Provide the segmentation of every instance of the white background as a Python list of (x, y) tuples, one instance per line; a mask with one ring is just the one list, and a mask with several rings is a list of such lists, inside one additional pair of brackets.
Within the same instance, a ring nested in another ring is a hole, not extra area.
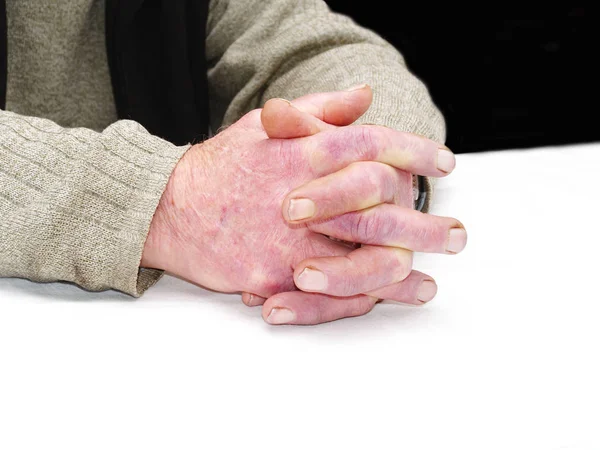
[(168, 276), (138, 301), (114, 292), (91, 294), (67, 284), (36, 284), (22, 280), (0, 280), (0, 449), (146, 449), (329, 448), (505, 450), (600, 450), (600, 310), (599, 275), (600, 240), (598, 172), (600, 165), (600, 144), (569, 148), (459, 155), (456, 173), (438, 183), (433, 213), (458, 217), (469, 230), (469, 245), (459, 256), (417, 255), (414, 267), (433, 275), (439, 284), (438, 298), (423, 308), (379, 304), (370, 315), (313, 327), (270, 327), (262, 321), (259, 309), (245, 307), (237, 297), (210, 293)]

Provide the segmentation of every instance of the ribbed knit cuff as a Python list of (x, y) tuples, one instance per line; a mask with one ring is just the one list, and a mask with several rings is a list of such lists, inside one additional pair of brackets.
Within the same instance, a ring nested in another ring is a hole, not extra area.
[(173, 169), (189, 146), (178, 147), (150, 134), (135, 121), (118, 121), (100, 134), (85, 128), (65, 129), (48, 120), (0, 111), (0, 277), (20, 277), (42, 282), (69, 281), (91, 291), (115, 289), (137, 297), (158, 280), (162, 272), (139, 268), (141, 257), (152, 219)]
[[(136, 297), (140, 296), (160, 279), (163, 274), (161, 270), (139, 268), (145, 243), (154, 214), (176, 164), (190, 147), (189, 145), (178, 147), (149, 134), (137, 122), (126, 122), (122, 121), (105, 131), (102, 138), (92, 145), (103, 147), (108, 140), (113, 151), (131, 155), (133, 161), (139, 161), (134, 171), (139, 171), (138, 177), (129, 180), (132, 187), (123, 218), (123, 227), (116, 235), (117, 240), (112, 262), (107, 264), (107, 274), (110, 274), (110, 283), (111, 287)], [(117, 191), (123, 188), (117, 184), (112, 187)]]

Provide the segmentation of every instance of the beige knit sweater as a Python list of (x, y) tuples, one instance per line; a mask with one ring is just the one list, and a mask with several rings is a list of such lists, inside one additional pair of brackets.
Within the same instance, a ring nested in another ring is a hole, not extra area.
[[(89, 290), (116, 289), (138, 297), (162, 275), (159, 271), (138, 268), (144, 244), (155, 210), (173, 168), (189, 146), (177, 147), (146, 132), (144, 128), (133, 121), (117, 121), (104, 42), (104, 0), (7, 0), (8, 38), (8, 82), (6, 111), (0, 111), (0, 277), (22, 277), (37, 281), (71, 281)], [(330, 91), (365, 82), (374, 89), (374, 105), (359, 122), (379, 124), (445, 141), (444, 120), (432, 103), (425, 87), (408, 71), (400, 54), (379, 36), (354, 24), (349, 18), (330, 12), (322, 0), (211, 0), (207, 40), (212, 130), (217, 130), (236, 121), (240, 116), (275, 96), (291, 99), (311, 92)]]

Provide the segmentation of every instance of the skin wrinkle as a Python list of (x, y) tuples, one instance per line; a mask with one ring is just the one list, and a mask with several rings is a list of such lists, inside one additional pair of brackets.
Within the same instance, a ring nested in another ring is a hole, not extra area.
[(375, 160), (378, 156), (380, 152), (379, 148), (387, 148), (383, 144), (380, 136), (373, 132), (374, 129), (366, 126), (352, 128), (355, 132), (357, 134), (354, 139), (356, 142), (359, 149), (360, 160), (366, 161)]
[[(395, 205), (384, 204), (364, 210), (347, 213), (328, 220), (308, 224), (311, 230), (332, 236), (338, 239), (349, 241), (358, 241), (364, 244), (394, 246), (420, 251), (433, 252), (445, 252), (449, 229), (459, 227), (460, 222), (455, 219), (422, 214), (412, 211), (398, 209)], [(366, 222), (374, 219), (382, 223), (373, 225)], [(413, 247), (418, 244), (418, 249)]]
[(371, 209), (356, 215), (357, 220), (350, 223), (350, 233), (351, 237), (350, 241), (355, 242), (365, 242), (360, 240), (360, 237), (366, 237), (368, 241), (370, 236), (387, 236), (393, 229), (386, 228), (387, 221), (381, 219), (373, 214), (373, 209)]
[(285, 175), (293, 179), (302, 175), (300, 179), (304, 183), (312, 179), (308, 170), (305, 157), (302, 146), (304, 142), (296, 139), (276, 139), (277, 146), (274, 150), (275, 155), (273, 157), (280, 162), (280, 168), (284, 171)]
[[(361, 273), (355, 273), (354, 277), (346, 277), (340, 280), (341, 279), (334, 280), (333, 284), (337, 281), (338, 284), (345, 284), (346, 286), (345, 292), (355, 292), (361, 288), (360, 283), (363, 277)], [(356, 270), (356, 266), (352, 257), (352, 253), (348, 255), (345, 255), (344, 259), (348, 261), (349, 267), (346, 269), (351, 271), (352, 269)]]
[(434, 229), (430, 227), (423, 227), (425, 228), (418, 229), (409, 236), (410, 237), (403, 239), (408, 242), (411, 239), (418, 240), (421, 242), (427, 242), (431, 243), (431, 248), (434, 249), (440, 248), (441, 246), (439, 242), (440, 241), (439, 236), (440, 235), (439, 231)]
[(344, 155), (348, 153), (348, 147), (351, 146), (355, 149), (356, 158), (352, 158), (357, 161), (370, 161), (376, 159), (378, 152), (376, 144), (376, 140), (373, 134), (366, 126), (357, 126), (352, 128), (346, 129), (347, 134), (346, 139), (340, 139), (337, 133), (333, 132), (326, 132), (322, 134), (325, 135), (321, 144), (326, 149), (326, 159), (334, 160), (332, 162), (345, 161)]
[(341, 169), (354, 161), (376, 161), (398, 167), (402, 167), (412, 171), (416, 169), (424, 175), (433, 175), (438, 176), (443, 173), (436, 168), (437, 152), (439, 145), (432, 141), (422, 141), (410, 134), (372, 125), (361, 125), (320, 132), (316, 137), (316, 140), (310, 140), (308, 147), (310, 153), (309, 162), (316, 175), (323, 176)]

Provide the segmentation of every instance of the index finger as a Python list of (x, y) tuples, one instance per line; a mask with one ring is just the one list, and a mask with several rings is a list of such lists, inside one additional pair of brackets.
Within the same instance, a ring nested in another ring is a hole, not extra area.
[(375, 161), (390, 165), (417, 175), (437, 177), (443, 177), (449, 174), (454, 169), (456, 162), (454, 154), (444, 145), (422, 136), (395, 130), (383, 126), (371, 125), (358, 125), (344, 127), (327, 131), (305, 138), (304, 153), (309, 164), (317, 176), (323, 176), (339, 170), (353, 162), (360, 161)]

